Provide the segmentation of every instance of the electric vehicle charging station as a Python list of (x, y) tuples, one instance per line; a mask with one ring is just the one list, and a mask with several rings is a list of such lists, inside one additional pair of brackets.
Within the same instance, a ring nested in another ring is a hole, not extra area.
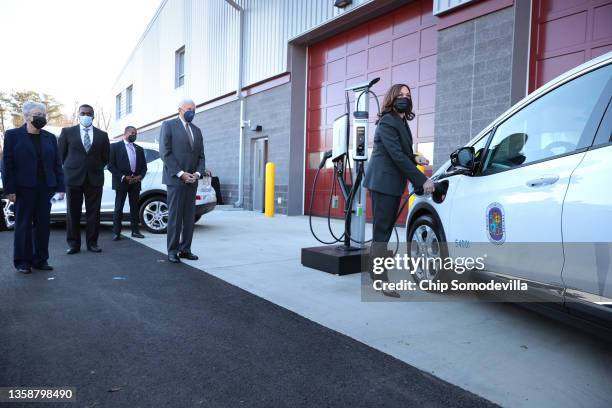
[[(380, 78), (376, 78), (371, 81), (354, 85), (345, 89), (347, 102), (347, 112), (335, 120), (333, 128), (333, 147), (331, 151), (326, 152), (320, 164), (314, 182), (315, 186), (320, 171), (330, 157), (334, 164), (334, 183), (338, 182), (345, 201), (344, 215), (345, 225), (344, 232), (340, 238), (336, 237), (330, 227), (330, 232), (334, 239), (331, 243), (318, 238), (311, 226), (311, 231), (317, 240), (327, 245), (302, 249), (301, 261), (304, 266), (339, 275), (362, 272), (362, 257), (369, 255), (369, 250), (366, 246), (365, 232), (367, 203), (365, 190), (362, 186), (363, 177), (365, 173), (368, 156), (369, 124), (369, 110), (371, 87), (378, 82)], [(353, 92), (354, 96), (353, 124), (351, 133), (348, 92)], [(350, 176), (351, 184), (346, 184), (345, 173), (348, 169)], [(351, 142), (349, 146), (349, 132), (351, 136)], [(333, 245), (338, 242), (344, 242), (339, 245)]]

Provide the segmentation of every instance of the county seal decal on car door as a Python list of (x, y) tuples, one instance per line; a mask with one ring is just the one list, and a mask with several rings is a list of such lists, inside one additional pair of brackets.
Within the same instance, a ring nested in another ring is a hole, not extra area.
[(505, 240), (505, 216), (503, 207), (500, 203), (494, 202), (487, 207), (486, 214), (486, 227), (488, 231), (488, 238), (491, 243), (499, 245), (503, 244)]

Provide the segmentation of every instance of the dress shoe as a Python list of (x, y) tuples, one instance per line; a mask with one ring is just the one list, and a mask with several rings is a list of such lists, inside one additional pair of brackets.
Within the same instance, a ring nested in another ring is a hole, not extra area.
[(31, 268), (27, 267), (18, 267), (16, 268), (19, 273), (28, 274), (32, 273), (31, 272)]
[(112, 241), (118, 241), (122, 239), (121, 235), (119, 234), (113, 234)]
[(181, 252), (177, 255), (181, 258), (184, 258), (188, 260), (198, 260), (199, 258), (198, 256), (190, 252)]
[(145, 238), (145, 236), (139, 232), (132, 232), (131, 236), (135, 238), (141, 238), (139, 239)]
[(89, 252), (99, 253), (103, 251), (96, 245), (91, 245), (87, 248)]
[(33, 265), (32, 268), (35, 269), (45, 271), (51, 271), (55, 269), (47, 263), (46, 262), (43, 264), (37, 265)]
[(66, 254), (70, 255), (75, 254), (81, 251), (79, 250), (81, 249), (74, 247), (72, 247), (66, 250)]
[(180, 258), (175, 254), (169, 254), (168, 257), (168, 261), (172, 263), (181, 263)]
[(400, 294), (398, 292), (394, 291), (382, 290), (383, 295), (390, 297), (396, 298), (400, 298)]

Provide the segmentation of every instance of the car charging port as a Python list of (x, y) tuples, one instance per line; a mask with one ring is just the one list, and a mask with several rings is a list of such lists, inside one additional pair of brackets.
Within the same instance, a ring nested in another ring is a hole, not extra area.
[(443, 202), (445, 199), (449, 184), (448, 180), (442, 180), (444, 181), (439, 181), (435, 182), (435, 189), (432, 195), (432, 197), (433, 201), (439, 204)]

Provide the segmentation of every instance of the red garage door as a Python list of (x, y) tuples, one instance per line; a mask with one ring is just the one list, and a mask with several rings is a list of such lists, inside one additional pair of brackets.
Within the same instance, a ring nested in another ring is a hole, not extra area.
[(612, 50), (612, 0), (533, 0), (533, 11), (530, 75), (529, 89), (532, 91), (564, 72), (602, 54)]
[[(307, 134), (306, 149), (305, 210), (308, 214), (314, 176), (323, 152), (332, 148), (332, 122), (345, 111), (345, 87), (380, 76), (380, 81), (373, 89), (382, 104), (384, 94), (393, 83), (406, 83), (411, 87), (416, 117), (410, 124), (417, 148), (431, 159), (433, 155), (433, 141), (437, 36), (436, 19), (432, 14), (432, 0), (424, 0), (413, 2), (361, 26), (309, 47), (308, 71)], [(331, 185), (332, 169), (328, 168), (321, 172), (314, 196), (312, 214), (327, 215)], [(371, 146), (377, 108), (373, 100), (370, 107), (372, 127), (370, 142)], [(333, 216), (341, 217), (344, 203), (341, 199), (339, 209), (332, 211)]]

